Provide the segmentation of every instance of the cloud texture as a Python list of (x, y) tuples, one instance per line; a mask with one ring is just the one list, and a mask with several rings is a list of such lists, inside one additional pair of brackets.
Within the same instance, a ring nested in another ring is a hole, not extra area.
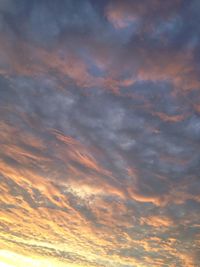
[[(1, 0), (0, 5), (0, 216), (0, 262), (20, 266), (25, 264), (42, 266), (137, 267), (168, 267), (197, 267), (200, 263), (200, 182), (199, 178), (200, 166), (200, 58), (199, 41), (200, 3), (195, 0), (188, 1), (180, 0), (173, 1), (103, 0), (70, 1), (38, 0), (27, 1)], [(18, 255), (16, 262), (11, 262), (12, 255)]]

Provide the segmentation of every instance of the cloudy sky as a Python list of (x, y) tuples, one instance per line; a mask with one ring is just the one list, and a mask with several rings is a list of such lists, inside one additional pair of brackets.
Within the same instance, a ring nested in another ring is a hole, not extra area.
[(200, 62), (200, 0), (194, 0), (49, 0), (0, 0), (0, 266), (7, 267), (167, 267), (200, 267)]

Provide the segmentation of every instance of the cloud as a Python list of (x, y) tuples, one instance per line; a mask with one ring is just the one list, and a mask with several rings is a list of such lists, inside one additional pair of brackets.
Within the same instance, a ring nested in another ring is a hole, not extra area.
[(54, 259), (67, 265), (86, 266), (113, 266), (117, 267), (142, 266), (194, 266), (198, 264), (199, 194), (199, 133), (200, 129), (199, 112), (199, 53), (198, 4), (196, 0), (189, 3), (177, 1), (162, 4), (158, 1), (80, 1), (76, 4), (72, 1), (61, 1), (57, 4), (53, 1), (22, 1), (18, 4), (11, 1), (1, 1), (0, 6), (0, 29), (1, 33), (0, 52), (0, 190), (0, 215), (2, 219), (0, 225), (1, 247), (10, 253), (14, 252), (31, 257), (42, 257)]
[(154, 227), (169, 227), (173, 224), (171, 220), (169, 218), (162, 216), (153, 216), (151, 217), (142, 219), (141, 222), (142, 224), (146, 224)]

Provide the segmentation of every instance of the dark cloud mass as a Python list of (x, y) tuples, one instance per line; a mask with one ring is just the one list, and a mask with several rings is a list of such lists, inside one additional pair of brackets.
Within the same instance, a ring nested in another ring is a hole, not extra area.
[(167, 1), (111, 0), (61, 1), (49, 0), (0, 0), (0, 217), (0, 265), (19, 267), (23, 266), (118, 267), (176, 267), (196, 267), (200, 265), (200, 177), (200, 54), (199, 43), (200, 2), (196, 0), (187, 1), (181, 0)]

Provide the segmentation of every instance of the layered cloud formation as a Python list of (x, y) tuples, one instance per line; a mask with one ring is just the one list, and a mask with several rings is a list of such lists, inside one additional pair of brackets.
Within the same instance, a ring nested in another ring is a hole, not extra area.
[(0, 263), (12, 266), (28, 266), (111, 267), (186, 267), (200, 266), (200, 183), (199, 179), (200, 165), (200, 58), (199, 41), (200, 4), (198, 0), (149, 1), (131, 0), (116, 1), (102, 0), (71, 1), (37, 0), (28, 1), (0, 0), (0, 194)]

